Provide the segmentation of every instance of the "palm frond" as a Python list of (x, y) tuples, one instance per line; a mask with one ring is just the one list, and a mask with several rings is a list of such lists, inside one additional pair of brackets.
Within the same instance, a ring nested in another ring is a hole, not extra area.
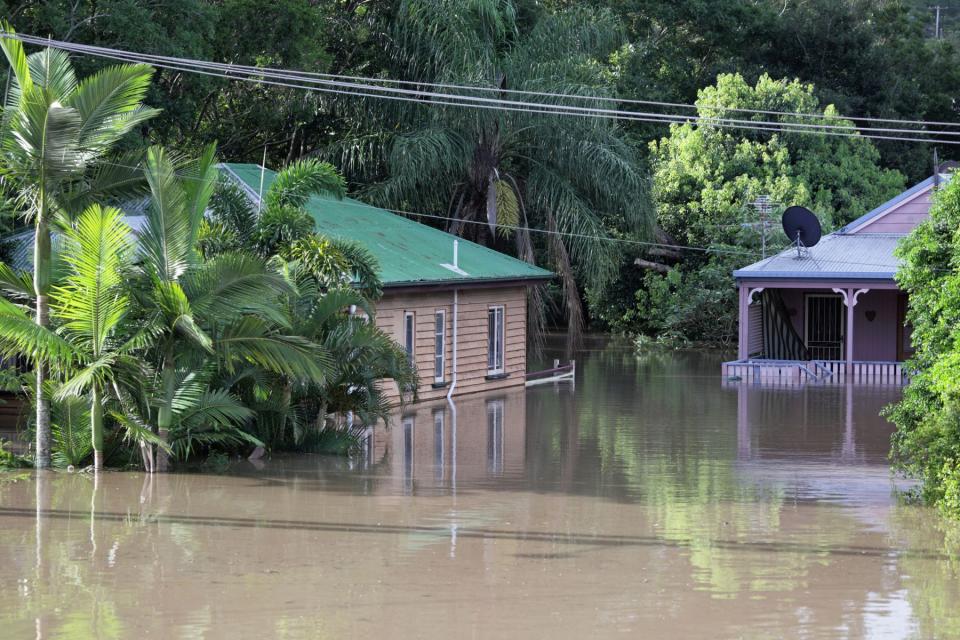
[(150, 66), (142, 64), (108, 66), (82, 80), (66, 102), (80, 114), (83, 125), (79, 131), (78, 140), (82, 147), (98, 153), (108, 148), (136, 126), (154, 116), (159, 111), (143, 107), (142, 102), (149, 87), (153, 71)]
[(182, 285), (196, 317), (207, 318), (212, 320), (229, 319), (238, 314), (249, 312), (260, 314), (278, 323), (286, 322), (276, 303), (278, 297), (288, 290), (288, 285), (279, 274), (270, 271), (260, 258), (240, 253), (220, 255), (187, 272), (182, 279)]
[(151, 427), (138, 415), (131, 413), (114, 411), (110, 411), (109, 414), (124, 430), (124, 439), (138, 444), (156, 446), (171, 453), (171, 449), (167, 442), (154, 433)]
[(34, 85), (22, 92), (18, 107), (11, 117), (9, 125), (12, 135), (5, 138), (4, 145), (7, 155), (23, 158), (24, 165), (20, 170), (26, 172), (35, 171), (37, 176), (50, 180), (73, 176), (83, 168), (87, 157), (78, 143), (81, 120), (79, 113), (73, 108), (61, 105), (55, 96), (46, 89)]
[(89, 363), (65, 381), (56, 392), (55, 399), (62, 400), (72, 396), (78, 396), (88, 390), (91, 386), (111, 377), (115, 358), (113, 354), (107, 354)]
[(4, 263), (0, 263), (0, 289), (12, 296), (19, 299), (26, 300), (34, 298), (35, 294), (31, 274), (27, 272), (16, 272), (10, 267)]
[(73, 345), (45, 327), (40, 326), (21, 309), (7, 300), (0, 298), (0, 352), (4, 357), (13, 358), (21, 356), (33, 362), (43, 361), (55, 363), (61, 366), (68, 366), (77, 356)]
[(355, 306), (369, 315), (373, 315), (373, 308), (368, 299), (356, 290), (345, 288), (331, 289), (310, 302), (310, 309), (306, 316), (309, 320), (311, 325), (317, 327), (317, 334), (321, 327), (337, 316), (346, 315), (347, 311), (351, 306)]
[(76, 227), (68, 232), (64, 249), (64, 259), (71, 269), (63, 284), (54, 287), (55, 297), (53, 312), (63, 323), (63, 331), (74, 340), (85, 345), (95, 359), (99, 357), (109, 336), (114, 332), (127, 310), (130, 301), (121, 288), (125, 281), (122, 270), (126, 266), (131, 250), (131, 230), (122, 220), (122, 214), (118, 209), (92, 205), (78, 218)]
[[(27, 61), (27, 57), (22, 43), (14, 37), (5, 37), (0, 40), (0, 45), (10, 65), (13, 75), (10, 95), (6, 106), (15, 106), (19, 101), (22, 92), (30, 90), (33, 85), (30, 70)], [(0, 24), (0, 30), (9, 36), (16, 36), (15, 31), (7, 20), (3, 20)]]
[(46, 48), (28, 56), (27, 63), (34, 86), (43, 87), (62, 100), (71, 95), (77, 86), (77, 80), (68, 56), (66, 52), (58, 49)]
[(187, 211), (190, 222), (190, 229), (189, 236), (191, 243), (196, 242), (201, 224), (204, 220), (205, 213), (216, 188), (219, 174), (216, 157), (216, 143), (211, 143), (204, 148), (200, 156), (181, 171)]
[(248, 237), (257, 224), (257, 214), (249, 198), (241, 188), (231, 180), (220, 176), (217, 182), (212, 196), (209, 203), (211, 219), (215, 222), (223, 224), (240, 238)]
[(340, 198), (345, 195), (346, 187), (344, 179), (331, 164), (312, 158), (293, 162), (278, 172), (265, 197), (267, 208), (276, 207), (290, 207), (299, 208), (304, 206), (312, 195), (327, 194)]
[(97, 163), (83, 180), (72, 181), (67, 184), (60, 198), (62, 209), (69, 215), (82, 211), (92, 204), (107, 201), (115, 203), (124, 203), (146, 195), (148, 191), (148, 185), (145, 179), (143, 169), (143, 154), (141, 150), (130, 150), (111, 156)]
[(228, 371), (233, 370), (237, 363), (248, 363), (257, 365), (269, 371), (296, 379), (322, 384), (333, 369), (333, 363), (329, 355), (316, 344), (300, 336), (279, 334), (261, 319), (251, 316), (244, 316), (227, 326), (215, 340), (217, 351), (226, 362)]
[(144, 173), (151, 192), (151, 202), (147, 214), (147, 224), (140, 234), (139, 242), (146, 267), (157, 278), (170, 281), (178, 279), (186, 270), (191, 263), (195, 237), (191, 236), (193, 222), (190, 217), (184, 185), (177, 177), (174, 162), (162, 147), (154, 146), (147, 150)]
[(52, 463), (61, 469), (71, 465), (79, 467), (90, 458), (93, 452), (91, 433), (90, 406), (86, 398), (79, 396), (68, 396), (51, 404)]

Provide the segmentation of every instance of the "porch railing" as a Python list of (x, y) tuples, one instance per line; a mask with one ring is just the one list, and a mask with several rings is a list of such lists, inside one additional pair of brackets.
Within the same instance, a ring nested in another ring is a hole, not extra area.
[(808, 383), (837, 384), (849, 382), (857, 384), (886, 385), (903, 385), (906, 380), (906, 372), (902, 362), (868, 361), (854, 361), (849, 369), (846, 361), (834, 360), (813, 360), (805, 361), (749, 359), (726, 362), (722, 366), (722, 371), (725, 381), (755, 383), (776, 386), (789, 386)]

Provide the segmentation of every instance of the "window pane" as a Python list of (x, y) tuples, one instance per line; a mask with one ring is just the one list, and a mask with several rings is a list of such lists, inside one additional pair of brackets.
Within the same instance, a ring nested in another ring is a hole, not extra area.
[(443, 380), (444, 374), (445, 315), (442, 311), (435, 313), (435, 352), (434, 375), (436, 381)]
[(503, 369), (504, 333), (504, 311), (502, 307), (497, 310), (498, 321), (497, 334), (497, 369)]
[(496, 347), (496, 342), (495, 338), (496, 332), (496, 309), (488, 309), (488, 369), (495, 369), (496, 357), (495, 351)]
[(407, 314), (404, 319), (405, 345), (405, 349), (410, 363), (414, 363), (414, 316), (411, 314)]

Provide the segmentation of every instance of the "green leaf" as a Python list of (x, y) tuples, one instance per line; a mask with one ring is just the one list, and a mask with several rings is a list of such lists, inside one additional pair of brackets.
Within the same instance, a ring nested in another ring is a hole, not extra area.
[(265, 197), (266, 208), (281, 207), (301, 208), (306, 204), (310, 196), (317, 194), (329, 194), (341, 199), (345, 194), (346, 188), (345, 181), (331, 164), (312, 158), (293, 162), (278, 172)]
[(71, 269), (63, 284), (54, 287), (55, 299), (52, 306), (55, 316), (63, 322), (63, 330), (70, 340), (83, 346), (94, 359), (99, 358), (107, 345), (107, 340), (117, 328), (130, 304), (122, 286), (127, 282), (122, 271), (127, 265), (131, 250), (131, 230), (122, 220), (122, 213), (115, 208), (92, 205), (78, 218), (76, 227), (66, 233), (63, 257)]

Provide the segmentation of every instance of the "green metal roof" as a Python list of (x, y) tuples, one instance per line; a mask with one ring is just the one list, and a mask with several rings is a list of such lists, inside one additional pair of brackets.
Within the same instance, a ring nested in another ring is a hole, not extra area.
[[(325, 196), (313, 196), (305, 208), (315, 218), (317, 231), (328, 236), (356, 241), (373, 253), (378, 260), (384, 287), (471, 283), (517, 280), (542, 280), (552, 278), (552, 273), (512, 257), (459, 238), (458, 269), (453, 268), (453, 242), (458, 237), (390, 212), (349, 198), (339, 199)], [(228, 163), (220, 166), (235, 179), (254, 201), (259, 200), (261, 173), (260, 165)], [(263, 192), (267, 190), (277, 175), (273, 170), (263, 170)]]

